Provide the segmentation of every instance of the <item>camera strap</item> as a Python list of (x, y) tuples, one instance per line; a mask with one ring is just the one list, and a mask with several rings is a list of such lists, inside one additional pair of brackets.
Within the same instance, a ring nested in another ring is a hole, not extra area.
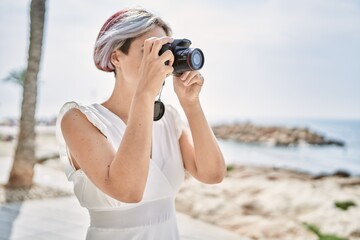
[(158, 100), (155, 101), (154, 106), (154, 116), (153, 120), (156, 121), (160, 120), (163, 116), (165, 112), (165, 106), (161, 100), (162, 99), (160, 99), (163, 88), (165, 84), (165, 81), (164, 81), (162, 86), (160, 92)]

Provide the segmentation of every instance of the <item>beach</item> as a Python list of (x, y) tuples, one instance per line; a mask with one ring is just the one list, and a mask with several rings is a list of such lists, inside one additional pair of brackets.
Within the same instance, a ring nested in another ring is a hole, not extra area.
[[(176, 199), (177, 210), (185, 213), (193, 217), (225, 228), (252, 239), (320, 239), (313, 232), (308, 229), (307, 225), (318, 227), (323, 234), (330, 234), (338, 236), (344, 239), (360, 239), (360, 177), (329, 176), (315, 177), (306, 173), (277, 168), (246, 166), (233, 166), (222, 183), (214, 185), (205, 185), (191, 177), (187, 178)], [(334, 205), (346, 201), (352, 202), (356, 205), (343, 210)]]
[[(232, 231), (241, 236), (253, 239), (320, 239), (313, 230), (314, 226), (321, 234), (337, 236), (341, 239), (360, 239), (360, 177), (338, 173), (326, 176), (316, 175), (298, 171), (267, 166), (253, 166), (245, 164), (231, 163), (228, 167), (228, 174), (220, 184), (208, 185), (201, 183), (188, 174), (176, 198), (176, 207), (177, 211), (184, 213), (196, 219), (213, 224)], [(45, 128), (37, 131), (37, 156), (56, 154), (57, 148), (54, 128)], [(15, 144), (14, 140), (10, 142), (1, 142), (0, 160), (11, 157)], [(63, 171), (63, 164), (57, 159), (52, 159), (42, 164), (59, 171)], [(337, 204), (346, 202), (351, 203), (346, 210), (339, 208)]]

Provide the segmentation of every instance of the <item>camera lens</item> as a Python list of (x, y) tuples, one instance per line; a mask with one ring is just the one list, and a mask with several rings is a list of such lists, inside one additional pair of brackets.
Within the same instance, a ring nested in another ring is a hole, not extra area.
[(204, 64), (204, 55), (202, 51), (198, 48), (189, 48), (191, 41), (187, 39), (176, 39), (170, 44), (164, 44), (159, 52), (159, 56), (160, 55), (167, 50), (171, 50), (174, 56), (174, 60), (173, 65), (174, 69), (173, 74), (180, 74), (187, 71), (191, 71), (198, 70), (202, 68)]
[(192, 55), (192, 62), (194, 66), (198, 66), (200, 65), (202, 61), (202, 57), (201, 56), (198, 52), (194, 52)]
[(194, 48), (196, 49), (191, 49), (191, 51), (189, 51), (188, 60), (190, 65), (193, 70), (199, 70), (197, 69), (203, 68), (202, 67), (204, 63), (204, 59), (203, 54), (200, 49)]

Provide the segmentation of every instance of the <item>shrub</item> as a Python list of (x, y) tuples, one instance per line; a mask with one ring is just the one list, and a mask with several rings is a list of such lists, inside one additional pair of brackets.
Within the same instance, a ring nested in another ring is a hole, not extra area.
[(320, 238), (317, 240), (346, 240), (346, 239), (335, 235), (329, 234), (325, 234), (320, 231), (319, 227), (313, 224), (305, 223), (302, 224), (310, 231), (317, 235)]
[(346, 210), (350, 207), (356, 206), (355, 202), (351, 201), (336, 201), (335, 204), (336, 207), (345, 211)]

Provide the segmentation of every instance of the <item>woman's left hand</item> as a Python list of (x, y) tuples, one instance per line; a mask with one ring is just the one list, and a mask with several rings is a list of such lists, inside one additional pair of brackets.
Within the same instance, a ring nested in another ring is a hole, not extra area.
[(186, 105), (190, 105), (198, 102), (199, 100), (199, 94), (201, 90), (204, 83), (204, 79), (202, 75), (201, 75), (199, 71), (188, 71), (183, 73), (178, 77), (174, 75), (173, 80), (174, 90), (177, 95), (181, 105), (185, 106)]
[(199, 94), (202, 88), (204, 81), (204, 79), (198, 71), (184, 72), (180, 77), (174, 76), (174, 89), (177, 95), (188, 120), (189, 128), (185, 127), (182, 131), (179, 141), (184, 167), (194, 178), (204, 183), (211, 184), (220, 183), (226, 175), (226, 167), (224, 158), (216, 140), (216, 138), (205, 116), (199, 101)]

